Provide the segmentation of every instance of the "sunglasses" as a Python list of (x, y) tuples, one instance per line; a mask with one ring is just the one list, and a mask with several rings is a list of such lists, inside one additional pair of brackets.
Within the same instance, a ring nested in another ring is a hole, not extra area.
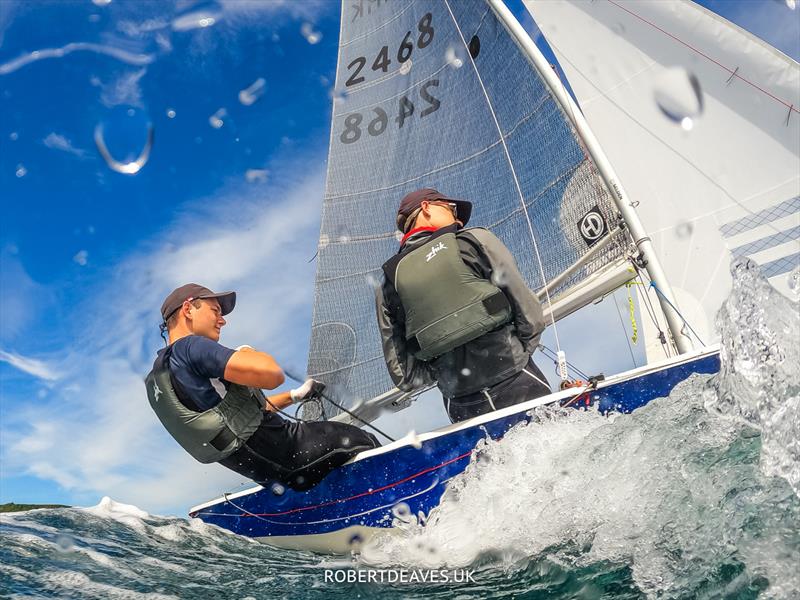
[(457, 205), (451, 202), (431, 201), (430, 204), (438, 206), (448, 207), (452, 213), (454, 218), (456, 219), (458, 218), (457, 209)]

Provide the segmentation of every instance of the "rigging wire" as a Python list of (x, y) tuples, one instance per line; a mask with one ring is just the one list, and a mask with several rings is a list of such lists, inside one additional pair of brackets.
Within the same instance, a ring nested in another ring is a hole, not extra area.
[(544, 288), (547, 303), (550, 313), (556, 345), (560, 353), (561, 349), (550, 294), (547, 288), (547, 281), (532, 224), (514, 165), (507, 146), (503, 132), (485, 86), (470, 51), (469, 46), (451, 9), (449, 1), (445, 0), (445, 4), (461, 40), (484, 95), (488, 108), (493, 119), (499, 135), (499, 139), (503, 148), (519, 198), (531, 238)]
[(686, 326), (691, 331), (702, 346), (706, 346), (706, 345), (691, 325), (687, 320), (667, 297), (658, 287), (654, 281), (650, 281), (650, 287), (654, 289), (659, 296), (670, 306), (681, 319)]
[(667, 340), (667, 337), (660, 325), (657, 318), (657, 314), (650, 298), (647, 287), (643, 280), (643, 275), (641, 270), (637, 268), (637, 276), (639, 281), (633, 283), (636, 285), (642, 286), (643, 293), (639, 293), (639, 297), (643, 299), (643, 302), (650, 318), (656, 328), (661, 346), (667, 358), (672, 357), (671, 347)]
[[(538, 345), (538, 349), (541, 350), (545, 357), (553, 361), (557, 366), (557, 353), (542, 343), (541, 343)], [(578, 368), (573, 364), (571, 362), (567, 361), (569, 368), (584, 379), (588, 379), (589, 377), (585, 372)], [(558, 372), (556, 368), (556, 373)]]
[(638, 366), (633, 352), (630, 340), (628, 337), (627, 332), (625, 328), (625, 324), (618, 304), (616, 296), (612, 294), (613, 301), (620, 321), (621, 326), (634, 367)]

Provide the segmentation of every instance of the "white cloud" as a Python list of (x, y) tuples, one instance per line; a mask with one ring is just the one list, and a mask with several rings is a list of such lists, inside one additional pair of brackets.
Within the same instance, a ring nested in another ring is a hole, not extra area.
[(219, 0), (227, 19), (244, 19), (251, 20), (257, 17), (271, 17), (276, 13), (283, 13), (292, 19), (315, 19), (327, 11), (338, 10), (337, 4), (328, 0), (305, 0), (301, 2), (294, 0), (272, 0), (268, 3), (261, 0)]
[(50, 148), (67, 152), (79, 157), (83, 157), (87, 154), (85, 150), (74, 147), (69, 139), (62, 135), (52, 132), (43, 140), (44, 145)]
[(126, 105), (138, 107), (143, 107), (142, 96), (140, 81), (147, 71), (145, 67), (138, 70), (127, 72), (113, 81), (106, 84), (96, 80), (100, 85), (102, 89), (101, 94), (101, 101), (106, 107), (110, 108), (120, 105)]
[[(2, 426), (4, 476), (23, 472), (54, 481), (76, 497), (110, 496), (155, 512), (184, 514), (188, 506), (207, 500), (243, 481), (242, 477), (218, 465), (201, 465), (188, 456), (164, 430), (147, 403), (143, 380), (161, 343), (158, 335), (159, 307), (164, 297), (178, 285), (194, 280), (215, 289), (235, 289), (239, 295), (236, 309), (229, 317), (221, 341), (232, 348), (244, 342), (273, 354), (280, 363), (290, 366), (305, 365), (312, 302), (315, 264), (309, 262), (315, 251), (319, 228), (319, 206), (325, 185), (322, 171), (293, 180), (289, 169), (282, 165), (280, 170), (292, 189), (250, 185), (242, 178), (211, 198), (195, 200), (190, 209), (144, 248), (115, 267), (103, 285), (73, 311), (83, 333), (64, 352), (69, 370), (45, 399), (34, 408), (28, 403), (8, 403)], [(59, 376), (47, 363), (2, 351), (0, 359), (42, 379), (52, 380)]]
[(10, 245), (0, 251), (0, 290), (13, 290), (13, 293), (4, 295), (0, 312), (0, 340), (6, 346), (13, 345), (18, 348), (30, 340), (26, 334), (33, 322), (42, 312), (51, 308), (56, 301), (55, 294), (46, 286), (35, 281), (25, 270), (19, 250), (16, 246)]
[(20, 355), (0, 350), (0, 361), (5, 362), (18, 369), (35, 377), (48, 381), (56, 381), (62, 375), (50, 365), (40, 360), (28, 358)]

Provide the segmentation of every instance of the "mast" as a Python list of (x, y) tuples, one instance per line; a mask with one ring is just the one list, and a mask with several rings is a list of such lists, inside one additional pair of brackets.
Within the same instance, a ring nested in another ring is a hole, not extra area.
[(674, 308), (676, 304), (674, 294), (656, 254), (653, 245), (608, 160), (580, 110), (562, 84), (553, 69), (524, 29), (501, 0), (486, 0), (500, 20), (505, 25), (521, 49), (528, 57), (570, 120), (584, 144), (588, 153), (594, 161), (645, 262), (645, 268), (652, 281), (659, 289), (658, 299), (674, 341), (680, 353), (690, 352), (694, 347), (689, 336), (683, 333), (683, 320)]

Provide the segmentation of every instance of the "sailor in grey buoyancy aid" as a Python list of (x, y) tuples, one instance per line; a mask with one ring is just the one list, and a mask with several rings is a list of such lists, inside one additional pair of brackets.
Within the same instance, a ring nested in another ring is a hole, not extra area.
[(219, 461), (233, 454), (247, 441), (258, 428), (264, 417), (264, 396), (259, 390), (236, 384), (229, 384), (221, 402), (208, 410), (199, 412), (188, 408), (179, 398), (176, 389), (180, 386), (174, 381), (169, 368), (171, 347), (157, 357), (154, 367), (145, 379), (149, 403), (166, 430), (197, 461), (206, 464)]
[(398, 389), (409, 391), (437, 382), (451, 420), (457, 421), (549, 393), (550, 389), (545, 378), (530, 358), (545, 327), (541, 306), (520, 275), (512, 255), (497, 237), (484, 228), (461, 229), (470, 216), (471, 203), (447, 197), (430, 188), (409, 193), (403, 200), (398, 211), (398, 228), (405, 233), (399, 252), (383, 265), (385, 281), (377, 293), (378, 317), (387, 367)]
[(149, 403), (167, 431), (192, 457), (202, 463), (216, 462), (261, 484), (277, 480), (296, 490), (305, 490), (317, 484), (333, 469), (343, 464), (357, 453), (380, 445), (375, 437), (354, 426), (333, 422), (293, 423), (278, 416), (277, 411), (293, 403), (313, 399), (323, 386), (311, 378), (295, 389), (265, 397), (260, 388), (272, 389), (284, 382), (283, 372), (271, 356), (246, 346), (232, 350), (218, 343), (221, 328), (226, 322), (223, 317), (235, 306), (235, 292), (216, 293), (198, 284), (188, 284), (175, 289), (162, 304), (163, 329), (169, 332), (169, 346), (160, 352), (145, 380)]

